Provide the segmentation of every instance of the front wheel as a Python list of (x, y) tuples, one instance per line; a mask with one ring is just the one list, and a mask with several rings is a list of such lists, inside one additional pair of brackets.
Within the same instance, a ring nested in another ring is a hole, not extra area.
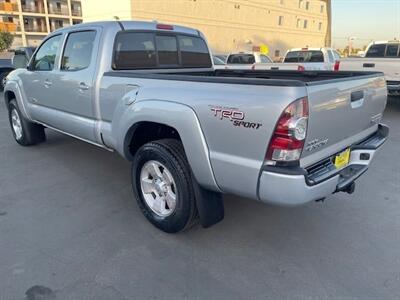
[(9, 120), (11, 128), (14, 138), (19, 145), (26, 146), (33, 145), (45, 141), (46, 137), (45, 136), (44, 127), (38, 124), (33, 123), (28, 120), (24, 117), (19, 109), (17, 102), (14, 99), (9, 102)]
[(198, 218), (190, 169), (181, 142), (171, 139), (166, 139), (148, 143), (141, 147), (136, 154), (132, 166), (132, 180), (133, 190), (140, 208), (147, 219), (155, 226), (161, 230), (168, 233), (176, 233), (184, 230), (192, 226)]

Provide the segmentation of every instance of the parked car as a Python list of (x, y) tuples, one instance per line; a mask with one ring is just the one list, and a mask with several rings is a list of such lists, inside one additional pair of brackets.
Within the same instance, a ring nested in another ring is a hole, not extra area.
[(230, 54), (227, 59), (227, 64), (225, 65), (225, 69), (232, 69), (239, 70), (237, 69), (254, 70), (298, 70), (300, 65), (296, 64), (289, 64), (291, 65), (281, 63), (277, 63), (273, 62), (271, 58), (267, 56), (257, 52), (241, 52), (234, 54)]
[(307, 47), (305, 48), (296, 48), (289, 50), (286, 54), (284, 59), (284, 63), (290, 64), (294, 64), (302, 66), (301, 70), (325, 70), (336, 71), (338, 70), (341, 58), (340, 54), (334, 49), (325, 47), (321, 48), (311, 48)]
[(342, 60), (340, 66), (340, 70), (357, 71), (361, 70), (364, 71), (379, 71), (384, 73), (387, 81), (388, 93), (391, 95), (395, 95), (400, 96), (400, 41), (395, 40), (393, 41), (380, 41), (371, 43), (367, 48), (365, 57), (361, 58), (350, 58)]
[[(20, 47), (14, 50), (14, 55), (11, 61), (7, 60), (2, 60), (2, 64), (0, 66), (0, 89), (1, 93), (3, 91), (5, 86), (6, 80), (8, 74), (15, 69), (15, 65), (18, 69), (19, 66), (25, 67), (30, 58), (35, 50), (35, 48), (33, 47)], [(17, 55), (17, 59), (22, 60), (20, 61), (13, 61), (14, 59), (16, 53)]]
[(4, 96), (12, 132), (16, 142), (25, 147), (46, 141), (45, 130), (53, 129), (106, 149), (117, 152), (132, 163), (131, 180), (135, 197), (142, 212), (153, 225), (166, 232), (178, 232), (188, 228), (199, 219), (204, 228), (224, 219), (222, 194), (230, 193), (272, 204), (292, 206), (322, 199), (337, 192), (353, 193), (356, 179), (366, 171), (376, 152), (387, 139), (388, 128), (380, 123), (386, 103), (386, 85), (382, 72), (320, 72), (228, 70), (213, 70), (212, 58), (203, 35), (196, 29), (152, 22), (112, 21), (82, 24), (57, 30), (46, 37), (34, 55), (26, 69), (18, 69), (9, 74)]

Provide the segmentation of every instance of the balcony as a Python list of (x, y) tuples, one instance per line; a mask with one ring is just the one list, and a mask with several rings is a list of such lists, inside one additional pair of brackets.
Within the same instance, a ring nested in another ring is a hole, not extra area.
[(77, 9), (73, 9), (71, 10), (72, 16), (81, 17), (82, 15), (82, 14), (81, 10)]
[(67, 8), (61, 7), (63, 8), (55, 7), (49, 7), (48, 13), (50, 14), (65, 15), (69, 15), (69, 12)]
[(21, 31), (20, 30), (20, 25), (12, 22), (0, 22), (0, 31), (11, 32)]
[(47, 28), (45, 18), (40, 17), (40, 18), (31, 17), (27, 17), (25, 18), (24, 19), (24, 29), (26, 32), (41, 33), (47, 33)]
[(0, 11), (2, 11), (17, 12), (18, 10), (18, 5), (15, 3), (2, 2), (1, 4), (0, 2)]
[(23, 12), (38, 13), (45, 13), (44, 7), (42, 6), (22, 6), (22, 10)]

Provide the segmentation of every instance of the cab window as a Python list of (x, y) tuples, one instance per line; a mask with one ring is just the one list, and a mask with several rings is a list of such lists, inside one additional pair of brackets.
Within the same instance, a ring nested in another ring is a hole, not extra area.
[(31, 67), (33, 71), (50, 71), (54, 69), (55, 60), (58, 50), (60, 46), (62, 37), (61, 35), (57, 35), (49, 38), (41, 45), (33, 60)]
[(386, 50), (386, 56), (389, 57), (396, 57), (398, 56), (399, 46), (398, 44), (388, 44)]
[(272, 63), (272, 60), (268, 58), (268, 57), (264, 55), (260, 55), (260, 59), (261, 63)]
[(69, 34), (67, 40), (64, 51), (62, 59), (61, 70), (66, 71), (75, 71), (82, 70), (86, 68), (90, 65), (93, 49), (94, 42), (96, 35), (96, 31), (84, 31), (80, 32), (74, 32)]
[(368, 50), (366, 54), (366, 57), (384, 57), (385, 53), (386, 45), (384, 44), (374, 44), (376, 45), (372, 45)]

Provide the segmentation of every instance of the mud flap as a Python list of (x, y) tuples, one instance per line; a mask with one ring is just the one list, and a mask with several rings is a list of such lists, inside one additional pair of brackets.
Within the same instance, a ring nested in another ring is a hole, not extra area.
[(207, 228), (223, 220), (224, 216), (224, 211), (223, 198), (221, 193), (210, 191), (203, 188), (194, 180), (193, 184), (194, 188), (196, 203), (200, 219), (200, 223), (203, 228)]

